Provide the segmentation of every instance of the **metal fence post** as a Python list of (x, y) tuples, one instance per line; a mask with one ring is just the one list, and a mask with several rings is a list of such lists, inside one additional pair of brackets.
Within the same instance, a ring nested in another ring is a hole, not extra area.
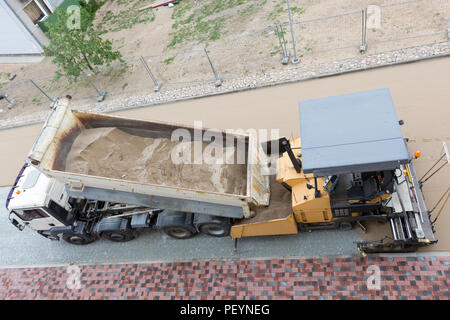
[(293, 50), (294, 56), (291, 63), (298, 64), (300, 61), (297, 56), (295, 41), (295, 37), (293, 29), (293, 25), (292, 20), (290, 7), (289, 2), (289, 0), (286, 0), (287, 8), (288, 8), (288, 12), (290, 27), (291, 34), (293, 45)]
[(97, 102), (102, 102), (104, 100), (107, 93), (107, 91), (102, 91), (100, 92), (99, 90), (89, 78), (89, 76), (85, 73), (83, 73), (90, 84), (96, 91), (98, 94)]
[(29, 80), (39, 91), (49, 99), (51, 103), (50, 107), (53, 107), (55, 103), (57, 100), (57, 98), (53, 99), (41, 88), (32, 80)]
[(6, 100), (8, 104), (8, 108), (11, 109), (16, 105), (16, 100), (14, 99), (10, 100), (7, 98), (7, 94), (0, 94), (0, 100), (6, 99), (4, 100)]
[[(284, 31), (282, 25), (280, 24), (278, 28), (278, 25), (275, 25), (277, 34), (282, 52), (283, 56), (281, 61), (283, 65), (287, 65), (289, 61), (289, 57), (290, 55), (288, 50), (287, 49), (286, 42), (284, 36)], [(279, 29), (280, 26), (280, 31)]]
[(158, 92), (160, 90), (162, 83), (163, 82), (157, 82), (157, 81), (150, 69), (148, 65), (143, 56), (140, 57), (141, 62), (144, 66), (147, 72), (153, 81), (154, 83), (154, 92)]
[(204, 51), (208, 60), (212, 70), (215, 77), (215, 86), (218, 87), (222, 85), (222, 81), (216, 71), (208, 54), (206, 48), (204, 48)]
[(366, 36), (367, 26), (367, 9), (366, 7), (363, 11), (362, 9), (362, 25), (361, 38), (360, 53), (365, 53), (365, 52), (367, 48)]

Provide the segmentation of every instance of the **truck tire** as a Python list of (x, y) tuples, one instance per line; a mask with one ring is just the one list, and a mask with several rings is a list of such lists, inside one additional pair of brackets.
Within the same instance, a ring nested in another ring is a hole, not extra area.
[(62, 234), (62, 239), (67, 242), (71, 244), (78, 245), (85, 245), (94, 242), (97, 238), (97, 236), (91, 234), (85, 231), (86, 229), (86, 222), (78, 221), (77, 222), (73, 227), (69, 229), (64, 231)]
[(123, 231), (119, 230), (111, 230), (109, 231), (105, 231), (100, 235), (104, 238), (111, 241), (116, 242), (126, 242), (132, 240), (136, 238), (136, 234), (130, 230)]
[(187, 239), (192, 237), (197, 233), (197, 229), (192, 225), (193, 219), (193, 214), (179, 211), (164, 211), (158, 215), (157, 226), (162, 232), (171, 237), (177, 239)]
[(197, 230), (202, 233), (210, 236), (217, 237), (224, 237), (230, 235), (231, 226), (230, 219), (228, 218), (219, 217), (202, 214), (195, 214), (193, 223)]
[(85, 245), (93, 242), (97, 239), (96, 238), (88, 235), (69, 233), (67, 233), (62, 235), (63, 240), (71, 244), (78, 245)]
[(99, 235), (103, 238), (111, 241), (118, 242), (126, 242), (132, 240), (136, 238), (136, 231), (132, 229), (130, 224), (130, 220), (123, 218), (104, 218), (95, 226), (94, 230), (95, 234)]
[(200, 232), (207, 235), (215, 237), (224, 237), (229, 235), (230, 233), (230, 227), (223, 224), (217, 223), (211, 222), (213, 223), (208, 223), (202, 224), (199, 228)]
[(183, 225), (179, 225), (181, 226), (172, 226), (164, 227), (162, 230), (165, 234), (173, 238), (178, 239), (187, 239), (192, 237), (196, 234), (195, 230), (193, 230), (187, 226)]

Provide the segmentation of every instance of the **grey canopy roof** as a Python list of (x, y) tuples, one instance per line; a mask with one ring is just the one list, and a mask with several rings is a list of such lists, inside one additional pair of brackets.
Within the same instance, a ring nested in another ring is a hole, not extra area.
[(363, 172), (394, 169), (401, 163), (408, 162), (409, 154), (402, 135), (389, 89), (385, 88), (304, 101), (299, 102), (300, 117), (303, 172), (308, 173), (313, 173), (317, 176), (321, 176), (354, 172)]

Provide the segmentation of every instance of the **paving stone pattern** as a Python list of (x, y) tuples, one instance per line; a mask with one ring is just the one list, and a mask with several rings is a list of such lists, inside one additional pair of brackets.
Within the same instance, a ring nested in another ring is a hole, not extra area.
[[(120, 264), (0, 269), (0, 299), (140, 299), (165, 300), (241, 299), (245, 300), (258, 299), (340, 299), (375, 300), (390, 299), (449, 300), (450, 257), (441, 256), (389, 257), (358, 257), (349, 257), (301, 259), (203, 261), (141, 264)], [(378, 284), (376, 273), (379, 269)]]

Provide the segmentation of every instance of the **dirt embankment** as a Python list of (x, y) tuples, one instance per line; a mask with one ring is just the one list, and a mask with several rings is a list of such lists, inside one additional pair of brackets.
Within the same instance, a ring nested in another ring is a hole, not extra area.
[[(144, 56), (156, 80), (163, 83), (162, 91), (188, 87), (204, 81), (212, 83), (214, 78), (208, 61), (202, 48), (206, 46), (215, 69), (224, 81), (254, 74), (262, 74), (295, 67), (281, 65), (281, 52), (277, 35), (274, 31), (260, 32), (267, 27), (273, 27), (275, 23), (286, 23), (288, 18), (285, 0), (258, 1), (254, 0), (236, 1), (184, 1), (172, 8), (163, 6), (151, 11), (138, 11), (140, 7), (149, 4), (154, 1), (139, 0), (135, 1), (108, 1), (98, 10), (94, 25), (108, 32), (101, 37), (111, 40), (129, 63), (104, 69), (89, 78), (98, 89), (107, 91), (107, 99), (117, 99), (153, 92), (153, 83), (138, 57)], [(301, 61), (297, 66), (306, 68), (361, 55), (359, 49), (361, 42), (361, 10), (370, 5), (381, 6), (380, 27), (367, 30), (367, 55), (420, 45), (446, 41), (449, 16), (449, 2), (444, 0), (424, 0), (414, 1), (392, 0), (306, 0), (290, 2), (293, 14), (296, 48)], [(49, 109), (50, 101), (27, 80), (31, 79), (52, 98), (70, 95), (80, 105), (95, 102), (97, 93), (84, 76), (76, 83), (71, 85), (64, 77), (52, 82), (56, 69), (51, 57), (47, 57), (39, 64), (0, 64), (0, 91), (18, 103), (10, 110), (5, 102), (0, 103), (0, 120)], [(284, 29), (288, 49), (292, 56), (293, 52), (289, 28)], [(17, 74), (14, 81), (7, 80), (11, 74)], [(169, 46), (175, 38), (179, 40), (174, 46)], [(212, 11), (208, 3), (218, 6)], [(204, 11), (205, 7), (209, 7), (209, 15)]]

